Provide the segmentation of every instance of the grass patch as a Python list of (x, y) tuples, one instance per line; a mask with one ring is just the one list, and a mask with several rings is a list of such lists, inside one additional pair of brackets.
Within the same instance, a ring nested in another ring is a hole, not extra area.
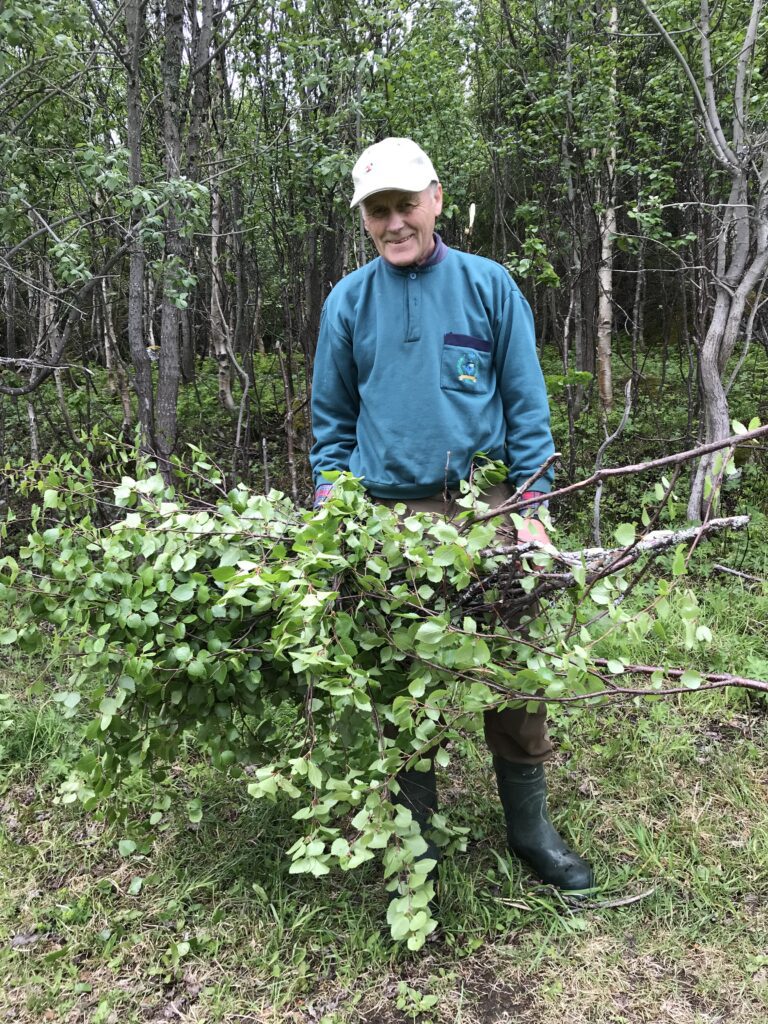
[[(443, 937), (417, 956), (392, 947), (384, 923), (386, 896), (376, 869), (317, 881), (288, 875), (285, 853), (298, 832), (288, 806), (269, 807), (249, 801), (241, 788), (200, 765), (180, 765), (175, 785), (203, 797), (205, 815), (197, 826), (176, 817), (148, 853), (119, 856), (120, 829), (53, 802), (57, 788), (37, 755), (10, 773), (2, 800), (0, 911), (0, 1019), (18, 1021), (227, 1021), (420, 1022), (585, 1021), (751, 1022), (764, 1018), (768, 997), (765, 757), (768, 741), (767, 721), (737, 695), (702, 695), (553, 719), (561, 750), (550, 772), (552, 809), (560, 828), (595, 861), (603, 888), (587, 907), (567, 906), (556, 894), (532, 885), (524, 869), (503, 853), (502, 821), (485, 753), (469, 746), (451, 777), (440, 780), (447, 814), (471, 830), (469, 849), (442, 866)], [(57, 733), (48, 726), (35, 734), (53, 740)], [(625, 906), (618, 901), (644, 893), (648, 896)]]

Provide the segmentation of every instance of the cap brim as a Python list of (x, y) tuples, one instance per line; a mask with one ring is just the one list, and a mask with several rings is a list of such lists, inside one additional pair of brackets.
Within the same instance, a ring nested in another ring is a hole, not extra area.
[(421, 192), (433, 181), (437, 179), (428, 174), (426, 181), (419, 179), (422, 183), (415, 182), (412, 180), (406, 184), (402, 180), (398, 183), (390, 182), (385, 184), (381, 183), (369, 188), (365, 187), (356, 191), (350, 204), (350, 208), (353, 209), (366, 199), (375, 194), (388, 191), (399, 191), (413, 193)]

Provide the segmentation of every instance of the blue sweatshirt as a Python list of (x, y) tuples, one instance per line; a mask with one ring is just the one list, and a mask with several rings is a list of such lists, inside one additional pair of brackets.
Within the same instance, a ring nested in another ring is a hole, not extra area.
[[(537, 356), (530, 307), (504, 268), (488, 259), (448, 249), (438, 237), (436, 251), (426, 265), (396, 268), (380, 257), (345, 277), (333, 288), (324, 305), (314, 367), (312, 413), (315, 442), (309, 457), (317, 486), (323, 484), (323, 470), (350, 470), (374, 497), (417, 498), (433, 495), (469, 476), (473, 455), (479, 451), (506, 463), (512, 483), (523, 484), (553, 452), (547, 396)], [(552, 469), (534, 484), (537, 491), (548, 492), (552, 485)]]

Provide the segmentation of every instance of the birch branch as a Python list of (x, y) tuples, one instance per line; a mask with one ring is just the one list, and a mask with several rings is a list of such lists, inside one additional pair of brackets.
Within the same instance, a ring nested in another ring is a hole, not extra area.
[[(601, 469), (582, 481), (549, 492), (546, 496), (547, 500), (563, 497), (587, 488), (605, 479), (634, 475), (683, 463), (731, 446), (738, 446), (768, 435), (768, 424), (751, 431), (733, 435), (686, 451), (643, 463)], [(472, 522), (481, 522), (502, 514), (517, 511), (530, 505), (540, 503), (542, 497), (527, 499), (517, 499), (513, 497), (486, 513), (475, 517)]]
[[(506, 699), (549, 704), (571, 704), (603, 698), (614, 698), (633, 699), (639, 697), (672, 696), (726, 688), (732, 686), (761, 693), (768, 693), (768, 681), (724, 673), (699, 673), (702, 683), (696, 686), (653, 687), (649, 688), (611, 685), (599, 690), (563, 696), (546, 696), (540, 693), (530, 693), (507, 688), (495, 683), (486, 681), (486, 685), (496, 693), (504, 693)], [(645, 665), (626, 665), (622, 674), (611, 676), (612, 680), (626, 675), (653, 675), (659, 673), (670, 679), (681, 679), (689, 669)], [(597, 658), (594, 664), (607, 667), (609, 660)]]
[[(679, 530), (658, 530), (647, 534), (628, 546), (609, 549), (595, 547), (572, 551), (558, 551), (553, 545), (532, 541), (520, 544), (494, 546), (484, 553), (503, 556), (508, 559), (460, 594), (459, 608), (471, 609), (475, 601), (484, 603), (487, 589), (498, 588), (506, 592), (503, 600), (505, 611), (511, 613), (524, 610), (553, 591), (566, 589), (576, 584), (575, 571), (580, 566), (586, 573), (580, 583), (590, 586), (599, 580), (629, 567), (646, 555), (656, 556), (680, 544), (690, 542), (696, 544), (700, 539), (728, 530), (741, 530), (748, 526), (751, 517), (743, 515), (709, 520), (703, 524)], [(563, 568), (558, 571), (543, 567), (523, 568), (520, 563), (521, 556), (545, 554)], [(510, 590), (522, 576), (534, 574), (539, 582), (527, 593), (518, 587), (517, 592)]]

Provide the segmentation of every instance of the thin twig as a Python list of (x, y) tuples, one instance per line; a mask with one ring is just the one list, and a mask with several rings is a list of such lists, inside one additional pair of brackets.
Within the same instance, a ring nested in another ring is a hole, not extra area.
[(658, 887), (654, 887), (644, 892), (634, 895), (612, 900), (598, 901), (586, 901), (580, 900), (576, 905), (582, 909), (610, 909), (628, 906), (650, 897), (656, 892)]
[(712, 568), (715, 570), (741, 578), (750, 582), (761, 583), (768, 582), (760, 577), (753, 576), (726, 566), (718, 564), (714, 564)]

